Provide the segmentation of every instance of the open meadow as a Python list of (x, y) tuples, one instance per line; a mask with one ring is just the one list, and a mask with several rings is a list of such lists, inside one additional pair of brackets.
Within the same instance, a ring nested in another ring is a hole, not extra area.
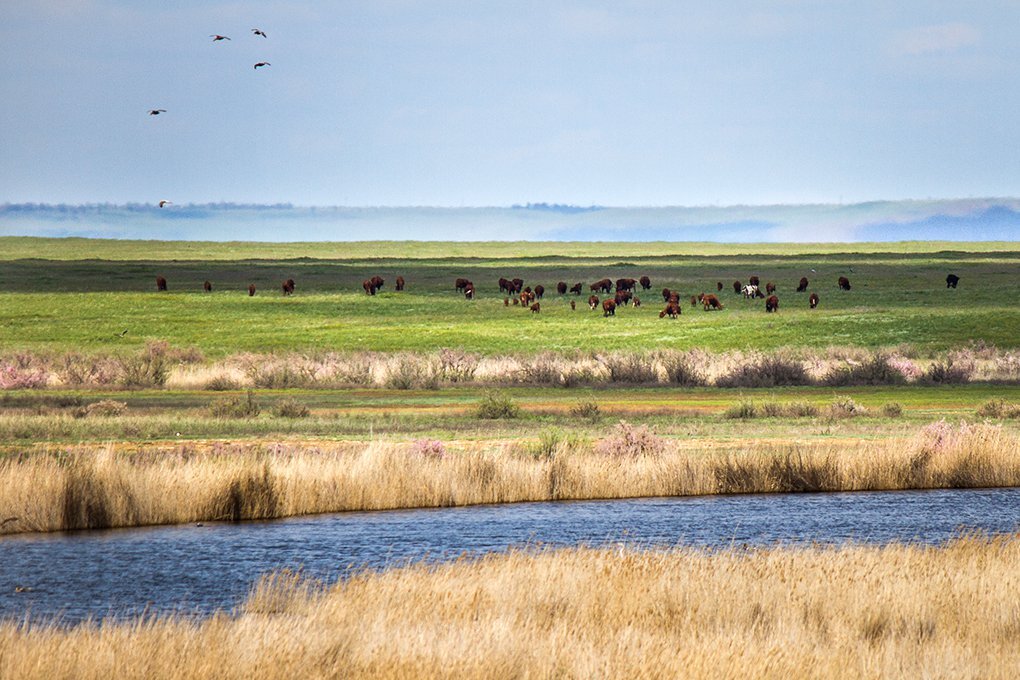
[[(230, 244), (0, 238), (0, 534), (281, 518), (330, 512), (542, 501), (727, 494), (1002, 487), (1020, 486), (1020, 307), (1014, 302), (1020, 251), (1013, 243), (791, 245), (504, 243)], [(529, 552), (356, 574), (329, 588), (286, 573), (267, 577), (236, 610), (199, 621), (169, 618), (63, 627), (41, 621), (0, 623), (0, 675), (7, 677), (102, 677), (127, 674), (184, 677), (394, 676), (592, 675), (736, 674), (753, 663), (762, 677), (932, 675), (1011, 676), (1016, 669), (1017, 612), (995, 604), (1015, 601), (1015, 540), (969, 537), (941, 546), (696, 550), (576, 549)], [(593, 281), (649, 276), (639, 307), (623, 303), (611, 317), (586, 305)], [(500, 276), (546, 288), (534, 314), (498, 290)], [(777, 285), (778, 313), (732, 290), (753, 275)], [(682, 315), (662, 318), (663, 287), (680, 292)], [(688, 299), (703, 292), (719, 296), (723, 309), (708, 311)], [(557, 294), (559, 281), (584, 284), (582, 295)], [(474, 300), (453, 289), (457, 277), (473, 281)], [(374, 296), (361, 283), (376, 274), (386, 283)], [(960, 276), (958, 288), (946, 288), (947, 274)]]

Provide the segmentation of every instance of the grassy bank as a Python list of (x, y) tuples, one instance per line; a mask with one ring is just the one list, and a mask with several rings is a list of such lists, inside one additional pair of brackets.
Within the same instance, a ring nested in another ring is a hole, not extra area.
[(412, 444), (328, 445), (316, 448), (284, 444), (250, 446), (215, 444), (209, 449), (182, 446), (124, 454), (111, 447), (5, 458), (0, 463), (0, 532), (53, 531), (218, 520), (263, 519), (335, 511), (449, 506), (526, 501), (741, 493), (1020, 486), (1020, 436), (989, 425), (955, 427), (939, 421), (923, 428), (908, 439), (743, 444), (706, 448), (696, 442), (682, 443), (660, 437), (647, 428), (621, 424), (597, 441), (557, 435), (530, 441), (449, 448), (440, 441), (420, 440)]
[[(977, 340), (1007, 350), (1019, 346), (1020, 310), (1011, 303), (1020, 253), (1013, 249), (991, 250), (979, 244), (957, 244), (945, 251), (914, 243), (880, 252), (852, 248), (744, 245), (656, 250), (647, 244), (521, 244), (405, 244), (400, 255), (372, 251), (375, 244), (344, 244), (342, 252), (305, 244), (246, 245), (235, 253), (228, 244), (141, 244), (133, 242), (38, 243), (29, 259), (19, 241), (0, 241), (0, 352), (18, 350), (98, 352), (136, 350), (152, 340), (165, 340), (219, 358), (241, 351), (436, 351), (448, 347), (483, 354), (699, 348), (710, 351), (842, 346), (885, 348), (911, 343), (923, 351), (947, 351)], [(640, 294), (644, 303), (640, 308), (625, 306), (609, 319), (587, 308), (588, 285), (596, 280), (649, 275), (653, 288)], [(714, 292), (721, 281), (724, 310), (710, 314), (686, 304), (679, 320), (660, 319), (662, 287), (679, 291), (684, 301), (701, 292)], [(497, 282), (500, 277), (521, 277), (527, 286), (544, 285), (546, 292), (537, 315), (505, 303)], [(781, 313), (766, 315), (762, 300), (747, 301), (732, 292), (733, 280), (746, 282), (752, 274), (777, 284)], [(377, 296), (366, 296), (360, 284), (375, 274), (389, 282)], [(470, 302), (454, 290), (455, 278), (474, 280), (477, 296)], [(583, 283), (584, 296), (556, 295), (557, 282)], [(945, 277), (951, 272), (961, 276), (960, 289), (946, 290)], [(280, 282), (294, 278), (297, 293), (284, 298)], [(817, 292), (822, 300), (817, 310), (808, 309), (808, 292)], [(167, 277), (169, 292), (156, 293), (155, 276)], [(854, 288), (840, 292), (836, 279), (848, 275)], [(399, 274), (407, 280), (407, 290), (397, 293), (392, 285)], [(811, 281), (807, 292), (794, 292), (802, 275)], [(248, 284), (256, 284), (257, 295), (248, 297)], [(202, 292), (207, 279), (213, 292)]]
[(199, 678), (382, 677), (843, 677), (959, 677), (1012, 678), (1020, 671), (1020, 587), (1015, 576), (1020, 550), (1018, 539), (962, 538), (941, 547), (914, 546), (641, 551), (584, 548), (546, 552), (518, 552), (435, 566), (416, 566), (358, 575), (326, 589), (285, 572), (262, 580), (235, 615), (222, 614), (201, 622), (173, 619), (86, 624), (67, 630), (43, 624), (7, 623), (0, 625), (0, 676), (7, 678), (82, 678), (133, 677)]

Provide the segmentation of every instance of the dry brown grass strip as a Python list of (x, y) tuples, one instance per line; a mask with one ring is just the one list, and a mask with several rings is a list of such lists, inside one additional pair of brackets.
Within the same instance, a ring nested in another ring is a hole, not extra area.
[(991, 425), (950, 425), (941, 422), (923, 428), (912, 440), (762, 444), (730, 449), (693, 449), (636, 427), (592, 445), (559, 442), (550, 455), (533, 456), (516, 444), (494, 444), (454, 451), (419, 451), (414, 445), (386, 443), (330, 445), (322, 449), (290, 444), (221, 447), (200, 453), (183, 448), (168, 452), (122, 454), (116, 448), (80, 449), (67, 456), (31, 455), (0, 460), (0, 533), (179, 523), (195, 521), (261, 519), (339, 511), (452, 506), (506, 502), (744, 493), (1020, 486), (1020, 436)]
[(286, 571), (262, 580), (236, 615), (221, 614), (201, 622), (165, 619), (119, 623), (92, 623), (65, 630), (45, 624), (0, 624), (0, 678), (102, 678), (116, 677), (209, 678), (632, 677), (755, 678), (1015, 677), (1020, 671), (1020, 583), (1020, 539), (966, 537), (942, 547), (911, 546), (650, 551), (578, 548), (546, 552), (516, 552), (437, 566), (419, 565), (360, 575), (325, 589)]

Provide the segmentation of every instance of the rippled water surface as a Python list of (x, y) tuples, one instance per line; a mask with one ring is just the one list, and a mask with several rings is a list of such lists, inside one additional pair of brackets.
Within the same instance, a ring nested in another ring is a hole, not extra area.
[(128, 616), (144, 612), (202, 613), (237, 606), (260, 574), (285, 567), (302, 569), (308, 575), (335, 581), (352, 567), (382, 567), (414, 560), (442, 560), (465, 553), (478, 554), (531, 544), (555, 545), (625, 543), (642, 546), (760, 544), (918, 541), (937, 544), (967, 529), (997, 534), (1016, 532), (1020, 526), (1020, 488), (824, 494), (723, 496), (518, 504), (422, 510), (347, 513), (257, 523), (215, 524), (0, 537), (0, 617), (60, 618), (66, 623), (112, 615)]

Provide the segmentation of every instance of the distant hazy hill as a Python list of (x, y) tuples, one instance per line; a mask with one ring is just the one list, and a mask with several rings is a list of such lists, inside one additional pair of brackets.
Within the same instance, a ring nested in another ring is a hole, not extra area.
[(211, 204), (158, 207), (146, 204), (112, 205), (82, 205), (0, 204), (0, 235), (67, 236), (134, 239), (292, 241), (397, 240), (495, 240), (795, 242), (899, 241), (903, 240), (1020, 241), (1020, 199), (965, 199), (955, 200), (873, 202), (847, 205), (793, 205), (705, 207), (586, 207), (540, 203), (504, 208), (363, 207), (296, 207), (288, 204), (268, 205)]

